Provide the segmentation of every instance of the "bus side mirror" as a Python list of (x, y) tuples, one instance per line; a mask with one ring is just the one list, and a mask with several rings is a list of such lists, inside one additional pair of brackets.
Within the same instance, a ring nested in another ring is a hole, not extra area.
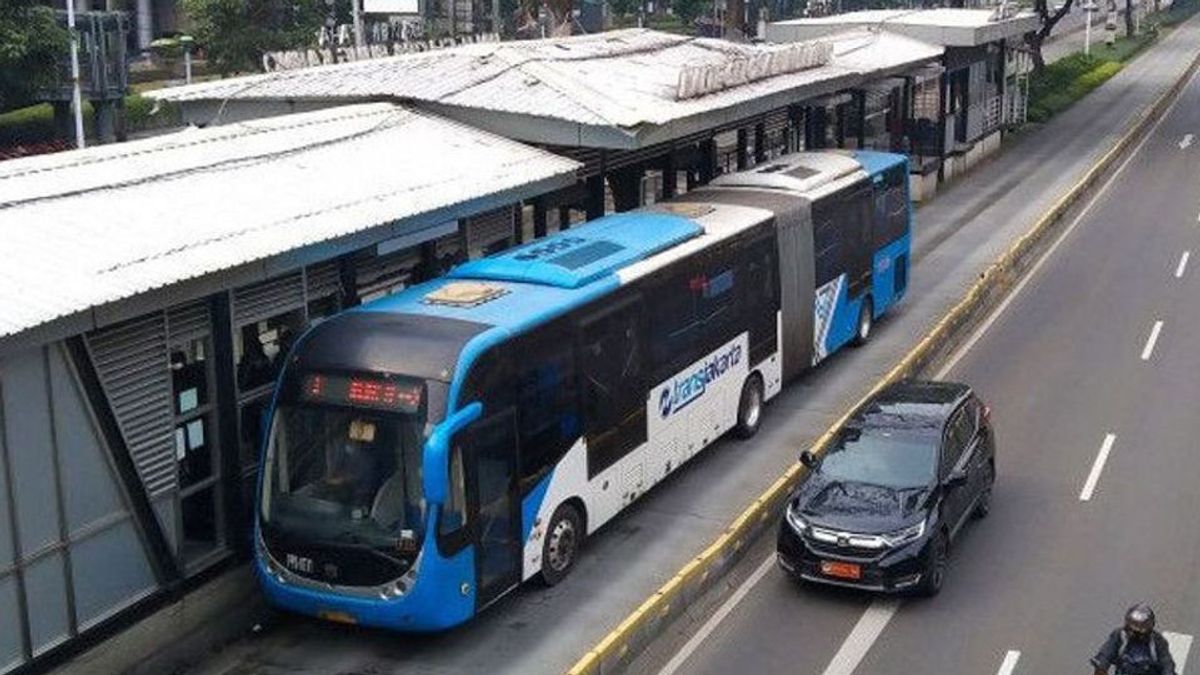
[(449, 486), (449, 465), (451, 441), (455, 435), (482, 416), (483, 408), (481, 403), (473, 402), (458, 410), (436, 427), (426, 444), (425, 463), (423, 470), (423, 490), (426, 501), (432, 504), (443, 504), (447, 501)]

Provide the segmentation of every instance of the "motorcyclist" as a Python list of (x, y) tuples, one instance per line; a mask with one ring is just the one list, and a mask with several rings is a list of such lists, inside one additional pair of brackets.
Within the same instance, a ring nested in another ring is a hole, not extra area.
[(1123, 627), (1113, 631), (1091, 661), (1097, 675), (1108, 675), (1110, 668), (1115, 668), (1113, 675), (1176, 675), (1176, 668), (1166, 640), (1155, 628), (1155, 616), (1153, 610), (1145, 604), (1139, 604), (1130, 608), (1126, 613)]

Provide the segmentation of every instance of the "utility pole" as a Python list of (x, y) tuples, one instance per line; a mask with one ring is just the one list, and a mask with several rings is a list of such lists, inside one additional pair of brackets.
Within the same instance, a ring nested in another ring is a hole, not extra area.
[(72, 105), (74, 113), (76, 147), (81, 149), (85, 147), (85, 142), (83, 126), (81, 92), (78, 52), (78, 46), (76, 30), (74, 0), (66, 0), (68, 23), (68, 29), (70, 36), (70, 50), (72, 85)]

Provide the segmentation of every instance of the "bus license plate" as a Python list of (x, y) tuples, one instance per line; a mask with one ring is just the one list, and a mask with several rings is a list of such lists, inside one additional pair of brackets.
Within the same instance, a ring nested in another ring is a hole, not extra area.
[(828, 576), (846, 579), (857, 580), (861, 579), (861, 566), (857, 564), (842, 562), (824, 561), (820, 564), (822, 573)]

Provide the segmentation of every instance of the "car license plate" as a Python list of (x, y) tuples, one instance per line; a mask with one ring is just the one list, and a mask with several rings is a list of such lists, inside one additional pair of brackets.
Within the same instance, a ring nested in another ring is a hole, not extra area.
[(821, 562), (821, 572), (828, 576), (846, 579), (857, 580), (861, 578), (861, 566), (857, 564), (842, 562), (825, 561)]
[(318, 617), (324, 620), (337, 623), (354, 625), (358, 623), (356, 618), (352, 615), (346, 612), (338, 611), (323, 610), (318, 612)]

